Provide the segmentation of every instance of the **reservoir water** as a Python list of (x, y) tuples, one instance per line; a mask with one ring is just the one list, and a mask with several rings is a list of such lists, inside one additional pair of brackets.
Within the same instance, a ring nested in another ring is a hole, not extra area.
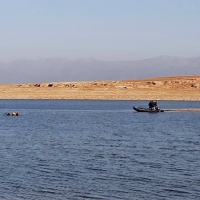
[[(94, 199), (99, 200), (132, 200), (137, 199), (166, 200), (170, 199), (183, 200), (200, 199), (200, 112), (194, 112), (136, 113), (131, 107), (136, 106), (147, 107), (148, 101), (101, 101), (35, 100), (0, 100), (0, 200), (22, 200), (26, 199), (35, 200), (63, 200), (67, 199), (76, 200)], [(200, 108), (200, 102), (168, 101), (160, 101), (159, 106), (164, 109)], [(19, 111), (21, 115), (16, 117), (8, 116), (3, 116), (4, 112)]]

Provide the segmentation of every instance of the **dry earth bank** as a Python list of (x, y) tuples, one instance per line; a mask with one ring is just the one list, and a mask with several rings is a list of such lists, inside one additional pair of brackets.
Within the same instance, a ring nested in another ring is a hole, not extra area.
[(183, 76), (179, 77), (166, 77), (146, 79), (134, 80), (112, 81), (102, 81), (80, 82), (65, 82), (43, 83), (19, 84), (14, 84), (0, 85), (0, 99), (76, 99), (111, 100), (149, 100), (153, 99), (160, 100), (200, 100), (200, 76)]

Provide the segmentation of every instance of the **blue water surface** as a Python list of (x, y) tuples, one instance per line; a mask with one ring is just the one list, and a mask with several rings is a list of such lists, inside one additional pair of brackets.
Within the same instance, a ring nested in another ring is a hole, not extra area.
[[(86, 199), (118, 200), (147, 199), (174, 199), (178, 200), (191, 199), (200, 199), (200, 112), (194, 112), (136, 113), (131, 107), (136, 106), (147, 107), (148, 101), (110, 101), (42, 100), (0, 100), (0, 152), (0, 200), (21, 200), (28, 199), (33, 200), (42, 199), (46, 200), (57, 199), (81, 200)], [(200, 102), (174, 101), (160, 101), (159, 106), (164, 109), (200, 108)], [(3, 116), (4, 112), (20, 111), (20, 116)]]

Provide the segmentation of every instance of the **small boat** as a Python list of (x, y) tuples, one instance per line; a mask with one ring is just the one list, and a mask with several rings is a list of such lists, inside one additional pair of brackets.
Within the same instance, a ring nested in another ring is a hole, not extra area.
[(14, 112), (10, 113), (4, 113), (4, 116), (19, 116), (20, 115), (19, 112)]
[(147, 108), (143, 108), (135, 106), (134, 105), (133, 110), (134, 110), (138, 112), (146, 112), (153, 113), (164, 112), (164, 110), (158, 109), (154, 110)]

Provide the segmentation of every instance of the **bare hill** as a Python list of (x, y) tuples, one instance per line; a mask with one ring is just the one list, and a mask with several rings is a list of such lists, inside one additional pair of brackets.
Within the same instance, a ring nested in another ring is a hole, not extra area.
[(177, 77), (167, 77), (153, 78), (133, 80), (113, 81), (104, 81), (70, 82), (51, 82), (45, 83), (19, 84), (0, 85), (0, 99), (89, 99), (112, 100), (148, 100), (152, 99), (163, 100), (200, 100), (200, 76), (179, 76)]

